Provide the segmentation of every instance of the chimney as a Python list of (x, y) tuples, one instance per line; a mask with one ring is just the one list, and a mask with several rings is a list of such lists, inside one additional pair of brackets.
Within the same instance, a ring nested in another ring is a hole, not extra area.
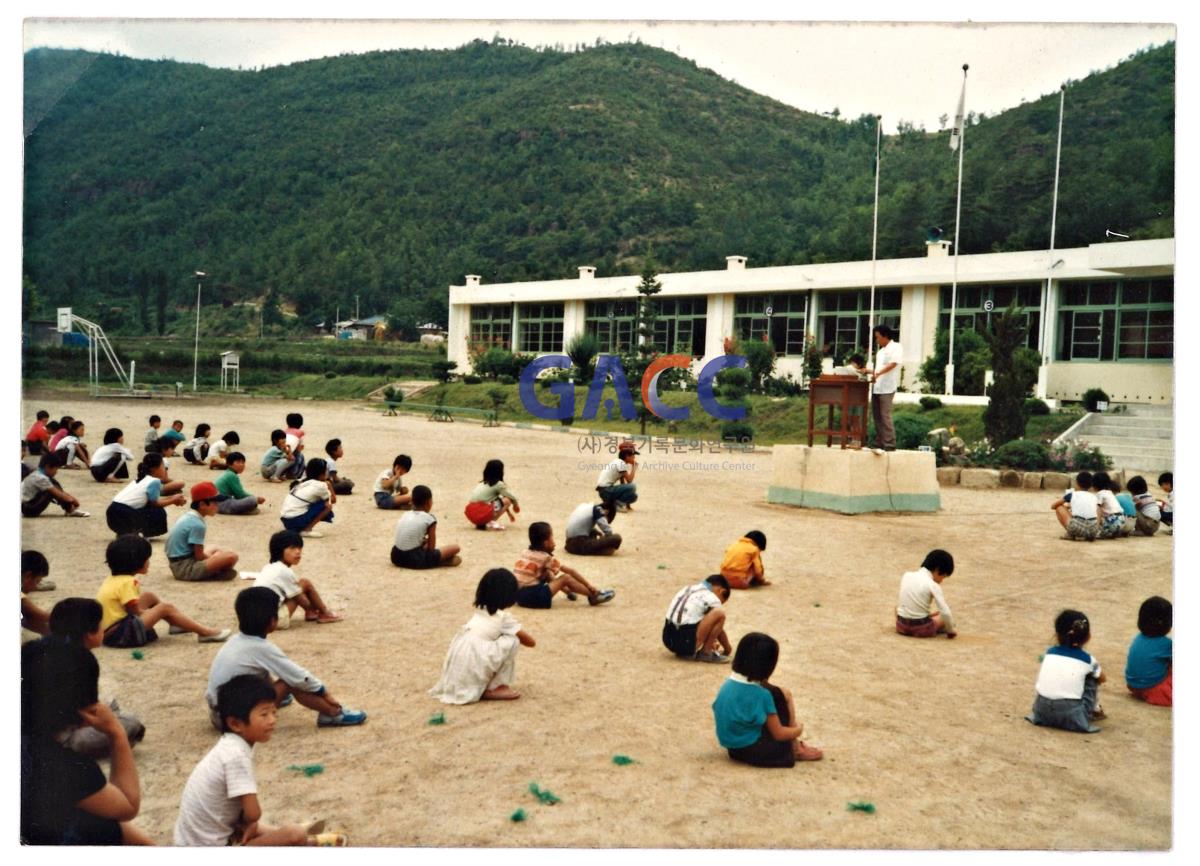
[(927, 241), (927, 257), (948, 257), (952, 246), (952, 241), (942, 240)]
[(469, 274), (465, 276), (465, 285), (469, 287), (472, 286), (476, 286), (480, 285), (481, 277), (480, 275), (475, 275)]
[(592, 266), (578, 266), (579, 275), (579, 279), (584, 280), (594, 279), (596, 268)]
[(732, 271), (740, 271), (745, 270), (747, 259), (745, 256), (732, 255), (734, 256), (726, 256), (727, 270)]

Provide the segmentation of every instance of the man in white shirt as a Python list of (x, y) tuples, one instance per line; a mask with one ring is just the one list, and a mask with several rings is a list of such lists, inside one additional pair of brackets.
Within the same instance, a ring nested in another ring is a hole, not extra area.
[(894, 338), (895, 334), (888, 325), (879, 325), (874, 328), (874, 335), (878, 349), (875, 358), (875, 366), (872, 380), (874, 384), (872, 398), (872, 408), (876, 434), (876, 446), (886, 451), (895, 451), (895, 435), (892, 418), (892, 402), (899, 385), (902, 351), (901, 346)]
[[(899, 634), (917, 637), (932, 637), (944, 632), (948, 638), (954, 638), (957, 634), (949, 606), (944, 597), (940, 585), (944, 579), (954, 572), (953, 556), (946, 550), (936, 549), (929, 552), (918, 570), (905, 573), (902, 577), (896, 615), (896, 629)], [(936, 605), (937, 612), (930, 610)]]

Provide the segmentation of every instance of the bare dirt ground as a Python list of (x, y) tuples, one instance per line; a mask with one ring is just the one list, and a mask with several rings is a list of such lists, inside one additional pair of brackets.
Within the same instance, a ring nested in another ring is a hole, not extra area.
[[(765, 504), (770, 454), (642, 453), (637, 510), (615, 521), (626, 542), (614, 559), (560, 556), (617, 597), (600, 609), (556, 598), (552, 611), (513, 611), (539, 643), (518, 656), (516, 702), (444, 707), (428, 696), (452, 635), (469, 618), (475, 585), (485, 568), (512, 565), (532, 520), (549, 520), (559, 536), (571, 508), (592, 498), (598, 455), (580, 451), (573, 435), (391, 417), (346, 404), (210, 398), (174, 401), (96, 400), (34, 395), (23, 402), (24, 432), (38, 407), (83, 418), (94, 448), (107, 426), (120, 426), (138, 453), (148, 413), (239, 433), (250, 463), (244, 483), (273, 504), (255, 516), (211, 518), (208, 543), (237, 550), (247, 571), (264, 566), (285, 488), (259, 479), (256, 465), (287, 410), (303, 412), (310, 457), (333, 435), (346, 442), (341, 471), (359, 486), (336, 504), (336, 522), (323, 539), (309, 540), (299, 568), (348, 619), (335, 625), (297, 624), (272, 639), (324, 680), (338, 699), (371, 715), (363, 728), (317, 730), (313, 713), (297, 705), (283, 710), (273, 740), (256, 748), (260, 797), (267, 822), (323, 817), (367, 846), (701, 847), (1033, 849), (1167, 849), (1172, 843), (1172, 712), (1129, 699), (1121, 672), (1143, 598), (1172, 594), (1172, 538), (1165, 536), (1088, 544), (1060, 541), (1049, 492), (943, 490), (941, 513), (851, 517)], [(736, 592), (727, 609), (732, 640), (753, 629), (773, 634), (783, 647), (774, 681), (793, 689), (806, 740), (825, 749), (825, 761), (772, 772), (734, 764), (716, 744), (710, 705), (729, 668), (677, 661), (659, 643), (663, 614), (675, 590), (714, 571), (727, 544), (754, 527), (766, 532), (768, 589)], [(164, 633), (137, 661), (125, 650), (99, 649), (103, 688), (146, 722), (148, 735), (135, 750), (144, 793), (138, 824), (169, 845), (185, 777), (214, 741), (202, 697), (215, 646)], [(1041, 653), (1053, 642), (1052, 618), (1067, 605), (1086, 611), (1093, 625), (1092, 651), (1109, 674), (1100, 696), (1109, 718), (1093, 737), (1034, 727), (1026, 722)], [(21, 520), (22, 544), (45, 552), (58, 590), (34, 596), (47, 607), (67, 595), (93, 595), (104, 576), (105, 508), (117, 488), (65, 470), (60, 477), (94, 517), (68, 521), (52, 506), (46, 517)], [(372, 480), (401, 451), (414, 457), (411, 483), (432, 486), (439, 541), (464, 545), (462, 567), (421, 573), (397, 570), (387, 559), (397, 514), (373, 507)], [(958, 568), (943, 586), (961, 629), (957, 641), (902, 639), (891, 628), (899, 578), (935, 546), (952, 551)], [(158, 542), (144, 585), (207, 623), (234, 626), (233, 597), (249, 583), (190, 584), (173, 581)], [(507, 533), (474, 532), (461, 514), (469, 492), (488, 458), (499, 457), (524, 509)], [(216, 475), (175, 458), (170, 473), (191, 483)], [(542, 806), (526, 790), (531, 781), (553, 791), (563, 802)], [(288, 766), (321, 763), (325, 772), (308, 779)], [(850, 801), (871, 801), (875, 814), (847, 811)], [(636, 764), (614, 766), (613, 754), (630, 755)], [(522, 824), (509, 821), (519, 807), (529, 815)], [(442, 709), (446, 724), (427, 724)]]

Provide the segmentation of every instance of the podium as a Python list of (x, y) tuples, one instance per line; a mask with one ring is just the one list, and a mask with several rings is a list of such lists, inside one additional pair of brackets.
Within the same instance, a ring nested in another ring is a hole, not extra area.
[[(836, 438), (843, 450), (849, 447), (860, 450), (866, 442), (867, 428), (868, 382), (854, 375), (831, 375), (827, 374), (810, 381), (808, 413), (808, 430), (807, 443), (811, 448), (815, 437), (826, 436), (828, 448)], [(827, 407), (828, 413), (825, 428), (816, 428), (817, 409), (822, 406)], [(835, 427), (835, 409), (840, 410), (838, 422)], [(858, 445), (850, 446), (851, 441), (856, 441)]]

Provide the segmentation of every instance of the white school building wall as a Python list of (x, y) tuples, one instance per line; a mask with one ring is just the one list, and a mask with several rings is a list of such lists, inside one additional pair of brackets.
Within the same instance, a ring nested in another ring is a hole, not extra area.
[[(1019, 300), (1030, 321), (1029, 347), (1040, 350), (1045, 364), (1040, 388), (1048, 399), (1078, 400), (1088, 388), (1102, 387), (1114, 402), (1169, 403), (1173, 401), (1173, 314), (1174, 238), (1094, 244), (1078, 248), (960, 255), (955, 310), (960, 326), (1002, 310), (1012, 296)], [(744, 256), (729, 256), (723, 270), (658, 274), (662, 289), (655, 301), (682, 311), (661, 321), (667, 351), (691, 341), (696, 369), (723, 353), (726, 337), (761, 338), (768, 331), (777, 352), (776, 374), (802, 379), (804, 335), (813, 335), (826, 350), (825, 369), (850, 348), (866, 349), (871, 261), (749, 268)], [(563, 351), (573, 337), (590, 329), (605, 338), (604, 352), (630, 340), (629, 312), (637, 298), (638, 276), (596, 277), (594, 267), (584, 266), (573, 279), (487, 284), (469, 274), (463, 286), (449, 286), (448, 359), (469, 371), (471, 342), (538, 354)], [(899, 341), (903, 347), (902, 388), (918, 392), (917, 369), (933, 352), (937, 327), (948, 323), (954, 260), (947, 241), (929, 243), (926, 257), (880, 260), (875, 263), (876, 321), (895, 322), (895, 302), (899, 300)]]

